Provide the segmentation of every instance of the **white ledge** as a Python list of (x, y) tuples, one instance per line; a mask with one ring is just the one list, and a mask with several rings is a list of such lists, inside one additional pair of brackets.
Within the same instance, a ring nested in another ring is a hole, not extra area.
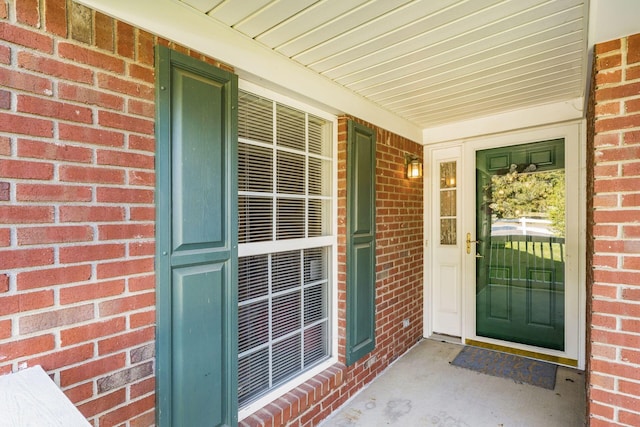
[(92, 427), (72, 403), (55, 384), (40, 366), (34, 366), (9, 375), (0, 376), (0, 427)]

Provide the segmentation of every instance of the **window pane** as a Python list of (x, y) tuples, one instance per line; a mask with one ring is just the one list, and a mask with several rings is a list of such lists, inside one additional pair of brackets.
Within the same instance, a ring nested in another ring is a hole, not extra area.
[(269, 389), (269, 352), (267, 347), (255, 353), (239, 358), (238, 365), (238, 397), (240, 405), (244, 405), (250, 402), (256, 396)]
[(281, 151), (277, 151), (277, 189), (278, 193), (297, 194), (304, 195), (305, 183), (305, 158), (303, 155)]
[(309, 160), (309, 175), (308, 177), (309, 185), (308, 195), (316, 195), (327, 196), (331, 194), (331, 180), (330, 176), (331, 166), (331, 162), (321, 159), (310, 157)]
[(309, 133), (308, 137), (309, 141), (309, 152), (315, 154), (329, 157), (332, 153), (332, 147), (330, 143), (332, 137), (331, 134), (331, 123), (326, 120), (313, 116), (309, 116), (308, 127), (309, 125)]
[(250, 349), (258, 346), (267, 342), (269, 337), (268, 319), (269, 321), (268, 302), (267, 300), (259, 302), (245, 305), (239, 307), (238, 316), (239, 352), (241, 353)]
[(301, 238), (305, 237), (305, 201), (302, 199), (277, 199), (277, 215), (276, 236), (277, 240), (284, 239)]
[(307, 220), (308, 230), (308, 237), (314, 237), (330, 235), (331, 205), (331, 200), (320, 200), (310, 199), (308, 202), (308, 216)]
[(262, 256), (245, 257), (239, 258), (238, 277), (238, 284), (239, 302), (243, 302), (252, 299), (268, 295), (268, 255), (260, 255)]
[(456, 216), (456, 190), (455, 189), (451, 190), (440, 190), (440, 216)]
[(456, 187), (456, 160), (451, 162), (444, 162), (440, 164), (440, 188), (442, 189), (447, 188), (451, 188)]
[(293, 251), (275, 254), (273, 255), (272, 268), (272, 292), (275, 293), (301, 286), (301, 253), (298, 251)]
[(239, 196), (239, 243), (245, 243), (273, 240), (273, 219), (272, 215), (273, 207), (271, 198), (244, 196)]
[(281, 383), (292, 377), (302, 369), (301, 361), (302, 355), (301, 334), (297, 334), (273, 345), (273, 379), (274, 383)]
[(440, 222), (441, 229), (440, 231), (441, 235), (440, 242), (443, 245), (455, 245), (457, 240), (456, 227), (456, 219), (441, 219)]
[(268, 148), (253, 145), (244, 143), (239, 143), (238, 150), (238, 183), (240, 191), (265, 192), (271, 193), (273, 188), (272, 184), (273, 178), (273, 150)]
[(308, 249), (304, 251), (304, 258), (305, 272), (304, 270), (305, 285), (315, 282), (327, 279), (327, 250), (324, 248), (314, 248), (312, 249)]
[(274, 338), (278, 338), (301, 328), (301, 310), (300, 291), (294, 291), (294, 292), (276, 297), (273, 300), (272, 317), (273, 315), (273, 325), (272, 332)]
[(239, 137), (250, 139), (257, 141), (269, 143), (273, 143), (273, 102), (246, 92), (240, 91), (238, 102), (238, 131)]
[(304, 294), (304, 311), (305, 325), (324, 319), (327, 315), (327, 310), (325, 305), (326, 297), (326, 287), (324, 283), (322, 283), (305, 289)]
[(305, 331), (304, 336), (304, 366), (307, 368), (320, 361), (328, 358), (328, 341), (327, 322), (325, 322), (315, 325)]
[(303, 112), (278, 104), (277, 107), (277, 122), (276, 126), (277, 130), (277, 145), (300, 150), (305, 150), (305, 135), (306, 131), (305, 120), (305, 115)]

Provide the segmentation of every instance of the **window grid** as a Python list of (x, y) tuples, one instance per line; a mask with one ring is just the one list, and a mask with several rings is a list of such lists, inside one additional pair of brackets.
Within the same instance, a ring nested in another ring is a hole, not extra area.
[[(329, 264), (332, 246), (327, 246), (326, 240), (313, 240), (318, 237), (325, 238), (333, 233), (330, 225), (333, 201), (333, 167), (331, 122), (241, 90), (239, 101), (240, 128), (239, 143), (239, 180), (240, 248), (251, 248), (250, 255), (240, 258), (239, 339), (239, 402), (242, 408), (329, 358), (331, 337)], [(272, 242), (289, 240), (286, 250), (276, 251)], [(257, 260), (266, 261), (264, 268), (251, 264)], [(253, 121), (252, 114), (261, 116)]]
[[(329, 281), (327, 274), (328, 248), (314, 248), (309, 250), (291, 251), (287, 253), (297, 253), (300, 259), (298, 275), (298, 282), (295, 286), (279, 291), (274, 291), (273, 276), (274, 265), (273, 257), (284, 253), (267, 254), (267, 261), (268, 290), (266, 294), (253, 298), (249, 298), (239, 302), (240, 311), (244, 308), (258, 305), (263, 302), (267, 302), (268, 308), (268, 337), (267, 341), (239, 353), (240, 360), (259, 354), (262, 350), (267, 350), (269, 363), (265, 368), (268, 370), (268, 389), (272, 388), (282, 384), (296, 374), (315, 365), (328, 357), (313, 360), (313, 354), (309, 355), (304, 351), (306, 343), (305, 338), (306, 333), (313, 330), (320, 325), (324, 326), (325, 331), (328, 332), (329, 318), (326, 300), (321, 303), (324, 313), (319, 319), (306, 322), (306, 317), (309, 313), (305, 309), (307, 301), (305, 297), (306, 291), (319, 287), (326, 293)], [(299, 368), (291, 375), (279, 380), (274, 378), (274, 346), (284, 342), (296, 336), (300, 337), (301, 350)], [(299, 293), (300, 314), (299, 319), (295, 328), (276, 337), (274, 333), (274, 301), (281, 297), (294, 294)], [(325, 260), (322, 274), (323, 278), (318, 280), (305, 280), (305, 267), (314, 255), (305, 256), (305, 251), (317, 251), (320, 250)], [(245, 396), (243, 390), (239, 390), (240, 403), (250, 403), (252, 397), (261, 396)], [(308, 358), (311, 363), (306, 363)], [(240, 276), (245, 272), (241, 271)]]
[[(333, 159), (329, 157), (301, 151), (285, 147), (274, 147), (274, 145), (248, 139), (244, 138), (239, 138), (239, 143), (247, 147), (257, 147), (266, 148), (272, 150), (272, 165), (277, 165), (278, 157), (278, 152), (290, 153), (304, 156), (305, 160), (304, 164), (305, 168), (304, 173), (304, 194), (277, 192), (278, 172), (277, 166), (272, 167), (271, 180), (271, 185), (272, 191), (258, 191), (242, 190), (238, 193), (240, 197), (252, 197), (267, 198), (271, 199), (271, 205), (272, 213), (278, 213), (278, 201), (285, 200), (302, 200), (304, 203), (304, 218), (309, 218), (310, 212), (310, 207), (313, 202), (330, 202), (334, 199), (332, 195), (310, 194), (309, 174), (309, 165), (312, 158), (321, 162), (328, 162), (333, 163)], [(278, 218), (277, 214), (272, 214), (271, 223), (271, 240), (280, 240), (277, 236), (277, 225)], [(304, 238), (315, 237), (310, 235), (310, 226), (309, 222), (305, 221), (304, 226), (304, 234), (299, 238)], [(240, 236), (240, 243), (251, 243), (243, 238), (245, 236)], [(325, 217), (325, 222), (329, 219)]]

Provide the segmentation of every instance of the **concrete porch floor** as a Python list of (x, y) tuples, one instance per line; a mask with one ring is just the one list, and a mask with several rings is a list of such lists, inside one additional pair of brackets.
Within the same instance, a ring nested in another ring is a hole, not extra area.
[(422, 341), (392, 365), (379, 377), (320, 425), (324, 427), (371, 426), (403, 426), (474, 427), (478, 426), (509, 427), (521, 426), (568, 427), (585, 426), (585, 379), (582, 371), (558, 366), (555, 390), (549, 390), (534, 386), (516, 383), (512, 380), (485, 375), (450, 365), (452, 361), (461, 349), (462, 345), (427, 339)]

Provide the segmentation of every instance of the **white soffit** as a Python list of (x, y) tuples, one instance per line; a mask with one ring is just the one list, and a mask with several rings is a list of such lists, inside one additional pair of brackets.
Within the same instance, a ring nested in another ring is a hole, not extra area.
[(336, 110), (354, 115), (420, 142), (421, 130), (542, 105), (564, 103), (583, 97), (587, 78), (587, 30), (588, 0), (154, 0), (81, 0), (87, 5), (199, 50), (234, 66), (240, 73), (255, 76), (255, 83), (269, 82)]
[(574, 121), (582, 118), (582, 111), (584, 103), (584, 98), (576, 98), (576, 99), (541, 105), (500, 113), (489, 116), (475, 118), (429, 128), (423, 129), (423, 144), (428, 145), (442, 142), (459, 141), (479, 136), (484, 136), (521, 129), (532, 128), (545, 125)]
[(103, 13), (193, 49), (234, 67), (235, 71), (243, 78), (248, 78), (254, 83), (299, 99), (333, 114), (347, 113), (368, 121), (417, 142), (421, 142), (422, 129), (414, 123), (407, 120), (299, 64), (284, 57), (189, 6), (174, 0), (78, 0), (78, 2)]

